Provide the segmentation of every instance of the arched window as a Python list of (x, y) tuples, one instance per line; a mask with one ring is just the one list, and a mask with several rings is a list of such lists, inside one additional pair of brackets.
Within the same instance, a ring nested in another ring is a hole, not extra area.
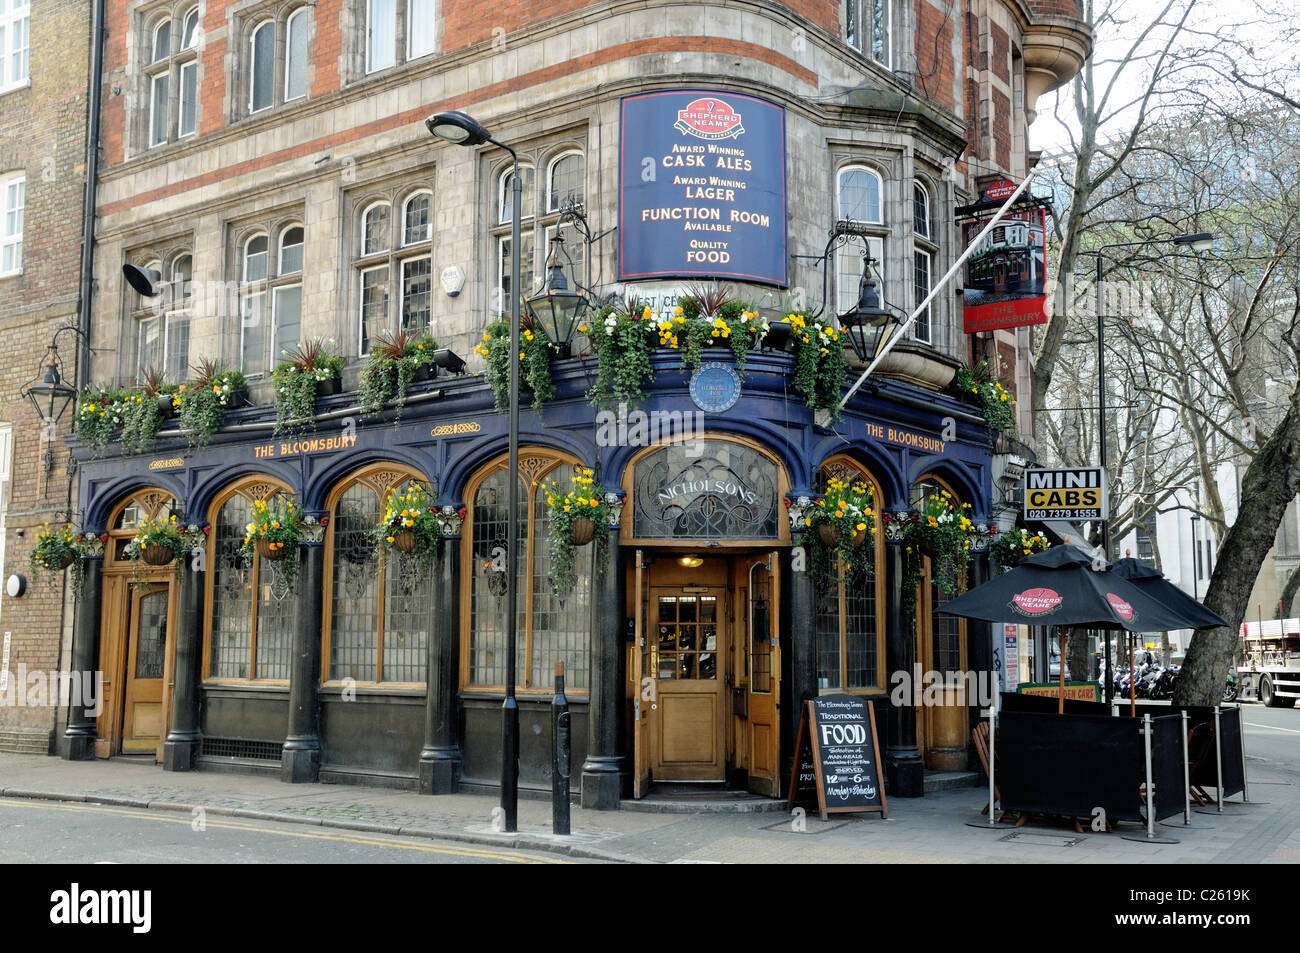
[(431, 211), (431, 193), (427, 191), (415, 192), (405, 200), (403, 211), (403, 233), (402, 244), (406, 246), (429, 241), (432, 236)]
[[(550, 584), (550, 524), (541, 490), (543, 482), (553, 480), (565, 491), (572, 485), (574, 461), (549, 451), (521, 450), (518, 508), (513, 517), (520, 529), (517, 586), (517, 677), (520, 691), (549, 692), (553, 686), (554, 662), (563, 661), (566, 666), (566, 687), (582, 694), (589, 686), (592, 546), (578, 547), (575, 552), (573, 589), (562, 598), (555, 595)], [(464, 575), (468, 580), (468, 603), (461, 611), (464, 686), (479, 689), (503, 690), (507, 679), (505, 630), (504, 573), (493, 571), (494, 551), (505, 546), (510, 515), (507, 508), (509, 473), (504, 458), (493, 462), (469, 484), (469, 517), (464, 532), (469, 545), (463, 548)]]
[(255, 477), (237, 484), (218, 497), (209, 511), (208, 553), (205, 679), (221, 679), (287, 681), (289, 677), (293, 634), (296, 625), (298, 600), (288, 590), (278, 562), (259, 557), (247, 565), (239, 552), (252, 518), (253, 501), (270, 499), (280, 492), (289, 493), (288, 487), (264, 477)]
[[(837, 175), (837, 219), (872, 225), (883, 225), (882, 212), (882, 179), (876, 171), (860, 165), (851, 165), (840, 169)], [(841, 314), (851, 309), (857, 300), (864, 264), (864, 251), (875, 261), (874, 267), (880, 293), (884, 294), (884, 227), (880, 236), (867, 236), (846, 242), (836, 251), (836, 311)]]
[(250, 95), (249, 112), (255, 112), (268, 108), (273, 104), (275, 36), (275, 23), (268, 20), (256, 26), (251, 33), (250, 46)]
[(584, 196), (585, 161), (582, 153), (576, 150), (563, 153), (551, 160), (548, 170), (547, 181), (547, 212), (559, 212), (567, 201), (582, 203)]
[(842, 168), (838, 173), (837, 196), (838, 219), (864, 223), (882, 223), (881, 205), (882, 183), (878, 173), (864, 166), (853, 165)]
[(241, 310), (240, 333), (240, 348), (242, 369), (245, 374), (256, 374), (265, 371), (266, 281), (268, 274), (269, 240), (265, 233), (255, 233), (243, 242), (240, 266), (240, 296)]
[(188, 50), (194, 48), (198, 40), (199, 16), (199, 7), (194, 7), (186, 13), (183, 19), (181, 50)]
[(183, 381), (187, 376), (189, 364), (190, 296), (193, 267), (191, 254), (180, 254), (173, 260), (167, 301), (169, 306), (164, 320), (162, 366), (166, 378), (173, 382)]
[[(883, 691), (886, 687), (885, 656), (885, 543), (883, 529), (877, 516), (874, 538), (875, 548), (873, 574), (848, 586), (840, 573), (838, 580), (818, 583), (815, 588), (815, 620), (818, 687), (822, 691)], [(822, 493), (833, 477), (852, 483), (862, 481), (871, 487), (877, 515), (880, 510), (881, 491), (878, 484), (861, 464), (847, 456), (835, 456), (826, 461), (818, 471), (817, 490)]]
[(425, 682), (431, 603), (429, 574), (412, 561), (398, 560), (391, 566), (375, 551), (373, 531), (380, 521), (388, 491), (413, 479), (420, 483), (425, 478), (413, 471), (399, 466), (381, 465), (360, 470), (338, 486), (330, 496), (327, 550), (330, 565), (325, 596), (326, 622), (323, 643), (323, 680), (336, 681), (349, 678), (362, 683), (421, 684)]
[(913, 182), (913, 228), (915, 236), (925, 239), (931, 239), (930, 210), (931, 205), (928, 189), (920, 182)]
[(378, 202), (366, 208), (362, 215), (361, 238), (361, 250), (363, 255), (380, 253), (388, 250), (390, 246), (390, 208), (387, 202)]
[(151, 63), (155, 63), (167, 58), (171, 51), (171, 22), (169, 18), (161, 21), (153, 30), (151, 44)]
[(286, 21), (286, 40), (284, 90), (284, 101), (288, 101), (305, 96), (307, 91), (308, 45), (308, 12), (306, 7), (302, 7), (292, 13)]
[[(532, 166), (521, 164), (518, 168), (522, 184), (521, 193), (521, 223), (533, 217), (533, 196), (535, 181), (535, 170)], [(499, 212), (498, 223), (503, 224), (511, 223), (513, 210), (512, 166), (501, 173), (499, 180)]]
[(287, 228), (281, 233), (280, 246), (279, 272), (281, 276), (296, 273), (302, 271), (303, 257), (303, 241), (304, 233), (302, 227), (296, 225)]
[(105, 550), (105, 567), (133, 565), (125, 552), (126, 547), (134, 537), (141, 522), (147, 518), (167, 521), (177, 510), (176, 501), (167, 491), (156, 488), (144, 488), (134, 491), (118, 508), (109, 519), (108, 540)]

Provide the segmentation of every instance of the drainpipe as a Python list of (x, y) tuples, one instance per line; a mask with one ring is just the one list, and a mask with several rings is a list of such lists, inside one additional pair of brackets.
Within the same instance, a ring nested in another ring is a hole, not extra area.
[(79, 390), (88, 383), (90, 368), (90, 320), (92, 301), (95, 239), (94, 232), (96, 213), (103, 61), (105, 32), (104, 28), (105, 0), (95, 0), (91, 32), (92, 41), (87, 124), (86, 182), (83, 203), (83, 229), (80, 279), (78, 293), (78, 328), (83, 335), (79, 342), (76, 355), (74, 379)]

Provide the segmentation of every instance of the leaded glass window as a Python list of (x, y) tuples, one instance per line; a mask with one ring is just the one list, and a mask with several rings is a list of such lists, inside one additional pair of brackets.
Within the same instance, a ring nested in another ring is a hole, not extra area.
[[(519, 689), (552, 690), (554, 662), (565, 662), (567, 689), (583, 692), (589, 688), (592, 546), (577, 547), (575, 554), (574, 588), (560, 597), (551, 588), (550, 525), (540, 485), (553, 479), (565, 491), (571, 486), (573, 466), (536, 453), (521, 456), (518, 506), (514, 514), (519, 528), (519, 557), (517, 569), (517, 673)], [(506, 549), (509, 514), (507, 503), (509, 473), (499, 463), (475, 488), (470, 514), (468, 569), (470, 580), (470, 607), (464, 617), (469, 686), (501, 688), (507, 681), (506, 654), (505, 576), (500, 570)]]
[(360, 473), (336, 498), (329, 523), (332, 559), (331, 571), (329, 643), (326, 679), (336, 681), (345, 679), (373, 683), (422, 683), (426, 680), (428, 639), (431, 610), (431, 582), (429, 570), (402, 559), (387, 560), (375, 551), (373, 529), (380, 521), (384, 499), (392, 486), (405, 484), (414, 474), (381, 468)]
[(293, 633), (296, 626), (298, 599), (289, 591), (279, 563), (259, 557), (247, 565), (239, 552), (252, 514), (252, 500), (267, 498), (281, 489), (268, 483), (260, 482), (241, 487), (222, 504), (213, 522), (209, 554), (212, 600), (208, 664), (208, 677), (215, 679), (253, 679), (286, 680), (290, 677), (290, 657)]
[(777, 466), (758, 451), (729, 441), (703, 439), (658, 448), (636, 464), (633, 498), (634, 517), (633, 530), (635, 537), (650, 539), (776, 539), (779, 535), (778, 515), (779, 498)]
[[(878, 607), (884, 570), (882, 555), (885, 542), (878, 526), (875, 535), (874, 573), (847, 581), (838, 570), (836, 579), (819, 581), (815, 587), (815, 625), (818, 684), (820, 690), (857, 690), (883, 688), (885, 683), (881, 662), (883, 655), (884, 621)], [(832, 458), (818, 471), (817, 492), (823, 492), (832, 478), (853, 482), (866, 481), (878, 499), (879, 491), (862, 468), (848, 458)]]

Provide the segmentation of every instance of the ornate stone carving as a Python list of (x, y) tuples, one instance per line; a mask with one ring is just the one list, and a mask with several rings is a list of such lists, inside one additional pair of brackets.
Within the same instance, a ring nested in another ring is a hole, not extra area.
[(454, 505), (448, 504), (441, 507), (437, 514), (437, 518), (439, 526), (439, 532), (442, 537), (457, 537), (461, 535), (461, 528), (467, 512), (466, 506), (461, 504)]
[(608, 524), (608, 529), (615, 530), (621, 528), (622, 513), (626, 500), (626, 494), (622, 491), (605, 490), (604, 495), (604, 501), (611, 509)]
[(806, 527), (808, 515), (822, 497), (814, 494), (797, 496), (787, 494), (785, 498), (791, 533), (800, 532)]

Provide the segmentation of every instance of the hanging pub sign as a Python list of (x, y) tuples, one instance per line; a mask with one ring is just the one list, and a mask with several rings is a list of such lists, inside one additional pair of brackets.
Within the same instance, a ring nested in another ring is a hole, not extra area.
[(861, 696), (834, 694), (808, 700), (801, 711), (788, 804), (792, 808), (801, 802), (815, 803), (822, 820), (830, 813), (855, 813), (878, 812), (887, 819), (887, 805), (880, 771), (879, 748), (873, 706)]
[(735, 93), (693, 89), (654, 92), (626, 97), (621, 102), (619, 211), (619, 282), (669, 277), (742, 280), (781, 286), (788, 285), (784, 109), (763, 99)]
[(1099, 467), (1080, 468), (1026, 469), (1024, 475), (1024, 517), (1028, 520), (1064, 520), (1073, 521), (1106, 519), (1108, 515), (1108, 497), (1105, 471)]
[[(963, 316), (964, 332), (970, 333), (1046, 323), (1046, 282), (1045, 211), (1039, 207), (1009, 212), (981, 241), (964, 264)], [(991, 213), (962, 221), (963, 245), (968, 248), (992, 217)], [(986, 199), (1007, 198), (1014, 190), (1016, 184), (1001, 179), (985, 190)]]

